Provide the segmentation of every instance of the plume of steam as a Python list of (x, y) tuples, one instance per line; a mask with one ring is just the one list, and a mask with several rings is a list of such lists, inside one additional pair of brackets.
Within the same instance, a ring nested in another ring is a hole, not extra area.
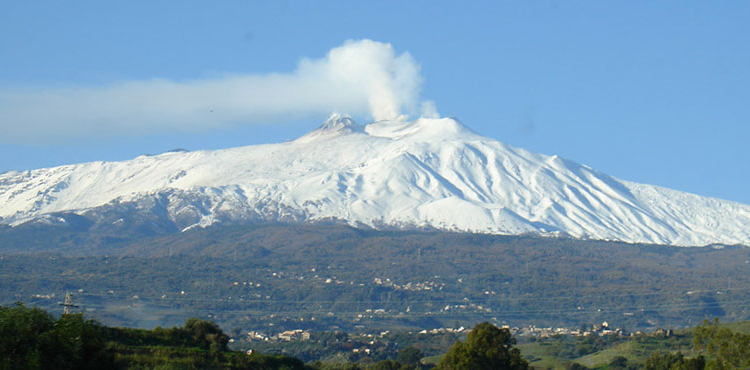
[(431, 115), (437, 114), (432, 102), (420, 102), (419, 96), (422, 82), (419, 65), (407, 52), (397, 55), (390, 44), (367, 40), (348, 41), (330, 50), (325, 57), (317, 59), (302, 59), (293, 73), (280, 73), (260, 75), (230, 75), (218, 78), (181, 81), (158, 79), (122, 82), (105, 86), (23, 89), (0, 89), (0, 109), (5, 141), (17, 140), (24, 141), (66, 137), (95, 136), (200, 130), (230, 125), (260, 123), (340, 112), (371, 117), (375, 120), (394, 119), (405, 113), (414, 113), (421, 105), (424, 112)]

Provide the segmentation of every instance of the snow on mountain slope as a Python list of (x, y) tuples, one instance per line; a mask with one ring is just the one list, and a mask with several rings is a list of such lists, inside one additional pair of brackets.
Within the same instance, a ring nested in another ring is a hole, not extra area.
[(376, 122), (363, 127), (348, 118), (334, 115), (320, 128), (294, 141), (213, 151), (172, 152), (120, 162), (96, 162), (4, 174), (0, 175), (0, 223), (16, 225), (60, 212), (74, 212), (85, 216), (129, 207), (144, 212), (157, 212), (181, 229), (209, 225), (215, 222), (236, 223), (257, 220), (307, 221), (330, 220), (375, 227), (432, 227), (448, 230), (506, 234), (536, 233), (569, 235), (573, 237), (693, 246), (717, 243), (750, 245), (750, 206), (616, 179), (571, 161), (514, 148), (474, 133), (451, 118)]

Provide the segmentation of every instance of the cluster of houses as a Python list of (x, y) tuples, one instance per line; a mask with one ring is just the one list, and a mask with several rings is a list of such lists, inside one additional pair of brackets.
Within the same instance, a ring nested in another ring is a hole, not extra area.
[(383, 279), (379, 278), (373, 278), (373, 284), (390, 287), (396, 290), (419, 291), (430, 291), (434, 290), (439, 291), (443, 289), (445, 285), (444, 283), (439, 283), (431, 281), (419, 282), (408, 282), (405, 284), (398, 284), (393, 282), (388, 278)]
[[(622, 336), (627, 335), (624, 330), (617, 328), (611, 328), (606, 321), (584, 330), (566, 328), (538, 327), (531, 325), (523, 328), (513, 327), (507, 325), (499, 326), (503, 329), (508, 329), (513, 335), (522, 337), (527, 336), (546, 338), (563, 335), (578, 336), (583, 337), (593, 335), (602, 336), (613, 335)], [(270, 335), (257, 331), (249, 331), (246, 338), (251, 341), (300, 341), (309, 340), (311, 333), (309, 330), (296, 329), (281, 332), (276, 334)], [(451, 333), (463, 333), (471, 330), (462, 326), (457, 328), (443, 328), (425, 329), (416, 333), (423, 335), (433, 335)], [(361, 334), (361, 336), (370, 338), (378, 336), (382, 337), (390, 333), (386, 331), (378, 334)], [(671, 330), (665, 335), (669, 336)]]
[(294, 329), (296, 330), (289, 330), (278, 333), (274, 335), (267, 335), (264, 333), (256, 331), (249, 331), (247, 334), (247, 338), (252, 341), (302, 341), (310, 339), (311, 332), (308, 330)]
[(460, 310), (469, 310), (482, 312), (491, 313), (492, 309), (488, 307), (481, 305), (473, 303), (467, 303), (469, 304), (464, 304), (446, 305), (441, 311)]
[(554, 328), (550, 327), (544, 328), (539, 328), (532, 325), (522, 328), (511, 328), (508, 326), (502, 326), (502, 328), (509, 329), (513, 335), (522, 336), (531, 336), (545, 338), (562, 335), (579, 336), (584, 336), (596, 335), (601, 336), (612, 335), (623, 336), (627, 334), (620, 328), (611, 328), (606, 321), (600, 324), (597, 324), (590, 328), (585, 330), (581, 330), (566, 328)]
[[(503, 326), (501, 328), (510, 330), (513, 335), (521, 337), (525, 336), (532, 337), (546, 338), (564, 335), (585, 337), (593, 335), (602, 336), (612, 335), (623, 336), (627, 334), (620, 328), (611, 328), (607, 322), (603, 322), (592, 327), (586, 330), (579, 330), (567, 328), (556, 328), (550, 327), (542, 328), (531, 325), (523, 328)], [(251, 331), (247, 333), (247, 339), (251, 341), (304, 341), (310, 339), (311, 332), (307, 330), (295, 329), (297, 330), (289, 330), (271, 335), (256, 331)], [(434, 335), (450, 333), (463, 333), (471, 330), (464, 327), (457, 328), (440, 328), (426, 329), (416, 332), (421, 335)], [(365, 337), (373, 339), (376, 337), (383, 337), (390, 333), (387, 331), (377, 334), (360, 334), (361, 337)], [(360, 352), (367, 353), (367, 349), (359, 349), (354, 352)]]
[(437, 328), (428, 330), (426, 329), (418, 332), (418, 334), (434, 334), (455, 333), (461, 333), (467, 330), (467, 329), (462, 326), (458, 328)]

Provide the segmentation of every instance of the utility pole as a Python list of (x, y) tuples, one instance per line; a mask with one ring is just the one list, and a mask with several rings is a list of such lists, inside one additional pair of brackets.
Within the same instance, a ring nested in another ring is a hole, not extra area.
[(71, 314), (71, 308), (78, 308), (79, 306), (74, 304), (73, 301), (72, 294), (68, 291), (65, 296), (65, 300), (64, 303), (59, 303), (59, 305), (63, 306), (63, 313), (64, 315)]

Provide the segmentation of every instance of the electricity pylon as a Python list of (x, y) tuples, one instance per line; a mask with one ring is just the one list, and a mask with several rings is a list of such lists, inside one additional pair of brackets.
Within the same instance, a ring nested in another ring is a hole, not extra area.
[(78, 308), (79, 306), (74, 304), (73, 301), (72, 295), (70, 292), (66, 293), (64, 303), (58, 303), (63, 306), (63, 314), (71, 314), (71, 308)]

